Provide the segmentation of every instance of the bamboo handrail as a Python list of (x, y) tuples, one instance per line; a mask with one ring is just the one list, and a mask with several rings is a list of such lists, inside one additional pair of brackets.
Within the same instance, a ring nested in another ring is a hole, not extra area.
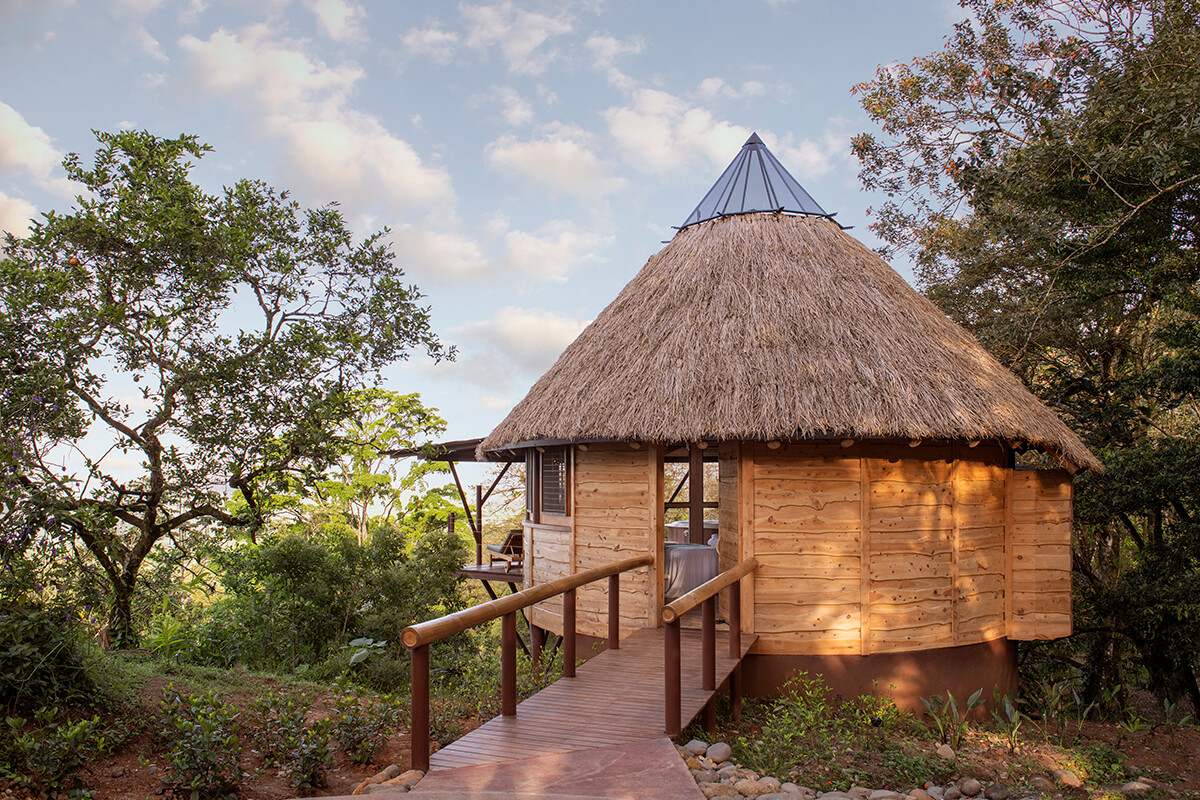
[(714, 596), (727, 587), (755, 570), (758, 566), (758, 560), (754, 556), (723, 572), (662, 608), (660, 614), (662, 622), (668, 624), (675, 621), (707, 599)]
[(645, 554), (573, 574), (442, 617), (406, 627), (401, 634), (401, 643), (410, 649), (435, 642), (478, 625), (501, 617), (594, 581), (639, 567), (653, 565), (654, 555)]

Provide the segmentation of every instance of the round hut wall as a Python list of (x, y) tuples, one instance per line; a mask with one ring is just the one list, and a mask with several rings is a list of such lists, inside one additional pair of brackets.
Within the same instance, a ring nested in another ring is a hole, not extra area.
[[(1058, 638), (1071, 634), (1070, 578), (1071, 482), (1066, 470), (1021, 470), (1012, 468), (1009, 448), (999, 443), (846, 442), (726, 443), (719, 444), (719, 560), (721, 570), (754, 555), (761, 567), (743, 587), (743, 630), (758, 637), (745, 666), (747, 692), (775, 695), (795, 668), (821, 673), (830, 687), (847, 697), (888, 688), (901, 706), (916, 707), (921, 695), (1015, 686), (1015, 640)], [(570, 448), (571, 496), (567, 514), (526, 523), (526, 584), (530, 585), (648, 551), (663, 564), (663, 466), (661, 447), (593, 443)], [(644, 568), (621, 577), (622, 635), (656, 623), (663, 599), (662, 571)], [(594, 585), (578, 591), (578, 633), (600, 639), (607, 631), (605, 587)], [(561, 600), (533, 608), (532, 623), (560, 635)]]

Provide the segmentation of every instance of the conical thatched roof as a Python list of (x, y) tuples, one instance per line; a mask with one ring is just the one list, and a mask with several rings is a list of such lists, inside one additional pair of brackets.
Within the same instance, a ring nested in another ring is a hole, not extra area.
[(875, 254), (825, 217), (748, 214), (703, 222), (680, 230), (562, 355), (480, 447), (486, 451), (538, 440), (613, 440), (663, 442), (787, 439), (834, 436), (979, 440), (994, 439), (1043, 447), (1076, 468), (1104, 469), (1077, 436), (967, 333), (948, 319)]

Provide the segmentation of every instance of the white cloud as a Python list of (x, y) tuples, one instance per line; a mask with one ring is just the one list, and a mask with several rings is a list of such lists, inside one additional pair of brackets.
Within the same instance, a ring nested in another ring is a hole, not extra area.
[(508, 1), (493, 5), (459, 6), (468, 29), (466, 45), (485, 50), (497, 44), (511, 72), (537, 75), (558, 56), (554, 48), (543, 48), (544, 44), (554, 36), (572, 31), (571, 21), (564, 16), (554, 17), (522, 9), (514, 9), (513, 4)]
[(563, 282), (568, 272), (579, 265), (595, 258), (594, 251), (611, 238), (582, 228), (570, 221), (561, 220), (548, 223), (534, 233), (522, 231), (509, 231), (504, 237), (506, 254), (505, 261), (509, 268), (536, 277)]
[(454, 194), (447, 172), (425, 164), (410, 144), (392, 134), (377, 117), (349, 107), (354, 85), (366, 74), (353, 62), (331, 66), (306, 54), (299, 43), (275, 39), (266, 27), (258, 24), (237, 34), (221, 29), (205, 41), (187, 35), (180, 40), (180, 48), (190, 58), (191, 80), (206, 91), (243, 100), (267, 133), (282, 140), (281, 152), (293, 174), (320, 196), (365, 205), (384, 202), (390, 209), (412, 207), (452, 209)]
[(744, 81), (740, 87), (733, 87), (717, 76), (702, 80), (698, 88), (698, 93), (701, 99), (708, 102), (718, 99), (742, 99), (762, 96), (766, 91), (765, 85), (757, 81)]
[(146, 15), (158, 9), (162, 4), (162, 0), (114, 0), (113, 5), (114, 11), (125, 14), (136, 15)]
[(716, 119), (708, 109), (692, 105), (670, 93), (651, 89), (634, 90), (631, 105), (609, 108), (604, 113), (610, 132), (627, 161), (643, 171), (660, 174), (684, 167), (699, 158), (717, 166), (724, 166), (748, 137), (751, 131), (727, 121)]
[(588, 39), (585, 45), (592, 53), (594, 66), (603, 73), (610, 84), (624, 91), (632, 90), (636, 82), (616, 66), (617, 57), (628, 54), (640, 54), (645, 48), (645, 43), (640, 39), (623, 41), (610, 36), (597, 35)]
[(442, 30), (437, 22), (428, 27), (421, 29), (413, 27), (401, 37), (401, 41), (410, 54), (426, 57), (437, 63), (446, 64), (452, 60), (459, 37), (455, 32)]
[[(582, 318), (566, 316), (549, 311), (508, 306), (500, 309), (489, 319), (471, 323), (452, 331), (452, 338), (462, 350), (459, 361), (449, 367), (459, 378), (495, 392), (526, 383), (549, 369), (561, 353), (591, 321)], [(483, 400), (484, 407), (502, 410), (511, 406), (511, 402), (493, 393)]]
[(393, 230), (393, 242), (398, 262), (405, 268), (419, 271), (436, 279), (452, 280), (478, 276), (486, 272), (488, 264), (486, 257), (478, 243), (473, 240), (454, 233), (433, 231), (423, 226), (402, 225)]
[(502, 87), (495, 91), (496, 98), (502, 106), (504, 118), (509, 125), (520, 126), (533, 118), (533, 111), (531, 106), (516, 90), (509, 87)]
[(316, 16), (318, 24), (324, 33), (336, 41), (344, 42), (362, 38), (363, 34), (360, 24), (366, 17), (365, 9), (361, 5), (343, 0), (305, 0), (305, 6)]
[(19, 237), (27, 235), (30, 220), (37, 215), (37, 209), (30, 203), (20, 198), (10, 197), (0, 190), (0, 248), (3, 248), (3, 232), (11, 233)]
[(845, 131), (845, 121), (834, 118), (824, 133), (818, 139), (800, 138), (790, 133), (779, 139), (769, 132), (761, 133), (763, 140), (786, 168), (796, 176), (820, 176), (830, 171), (836, 161), (848, 158), (850, 154), (849, 146), (850, 138)]
[(140, 47), (146, 54), (159, 61), (168, 61), (168, 58), (162, 49), (160, 44), (147, 30), (144, 26), (138, 26), (133, 33), (135, 39)]
[(498, 170), (526, 178), (557, 192), (594, 197), (620, 190), (627, 181), (614, 175), (612, 165), (602, 161), (589, 148), (587, 143), (588, 135), (581, 129), (570, 126), (559, 126), (539, 140), (521, 141), (511, 135), (502, 136), (487, 147), (486, 156), (489, 165)]
[(54, 146), (50, 137), (43, 129), (29, 124), (16, 109), (0, 100), (0, 177), (15, 175), (20, 172), (39, 187), (65, 197), (71, 197), (73, 193), (72, 185), (64, 178), (53, 178), (53, 173), (61, 162), (62, 155)]

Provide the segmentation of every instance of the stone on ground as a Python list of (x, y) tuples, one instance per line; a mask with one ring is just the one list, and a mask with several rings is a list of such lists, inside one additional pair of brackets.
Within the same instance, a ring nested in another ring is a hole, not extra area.
[(732, 753), (730, 745), (724, 742), (717, 742), (708, 747), (706, 754), (707, 757), (717, 763), (721, 763), (726, 761), (731, 757)]

